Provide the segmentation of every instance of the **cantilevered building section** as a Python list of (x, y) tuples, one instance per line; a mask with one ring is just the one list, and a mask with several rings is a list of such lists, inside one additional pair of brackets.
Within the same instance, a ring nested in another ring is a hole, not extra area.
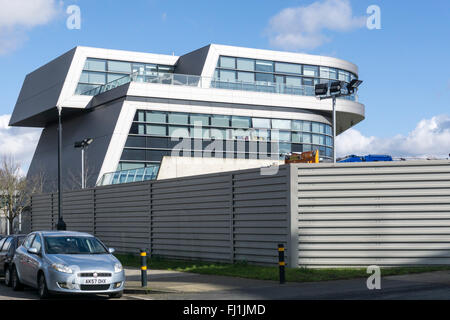
[[(331, 161), (333, 154), (333, 142), (331, 122), (331, 102), (314, 98), (314, 84), (337, 80), (348, 82), (358, 78), (358, 69), (354, 64), (337, 58), (211, 44), (182, 56), (164, 55), (84, 47), (77, 47), (27, 75), (10, 121), (11, 126), (40, 127), (44, 128), (29, 170), (28, 175), (45, 174), (47, 191), (56, 190), (57, 166), (57, 108), (62, 108), (63, 144), (63, 180), (66, 189), (76, 187), (77, 177), (81, 177), (81, 161), (80, 150), (74, 148), (74, 142), (89, 138), (95, 139), (86, 152), (87, 186), (147, 180), (170, 174), (160, 171), (162, 161), (170, 162), (174, 155), (181, 157), (183, 166), (199, 167), (199, 174), (203, 168), (227, 168), (233, 162), (246, 168), (266, 165), (281, 159), (288, 153), (319, 150), (322, 161)], [(364, 119), (364, 107), (355, 95), (337, 100), (337, 135)], [(183, 175), (183, 167), (177, 167), (178, 175)], [(164, 170), (174, 170), (174, 167), (163, 165)]]

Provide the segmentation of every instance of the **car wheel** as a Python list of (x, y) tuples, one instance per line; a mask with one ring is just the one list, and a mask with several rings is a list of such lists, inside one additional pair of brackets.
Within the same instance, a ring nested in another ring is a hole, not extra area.
[(39, 298), (42, 299), (46, 299), (50, 297), (50, 295), (47, 287), (46, 280), (44, 274), (40, 274), (38, 280), (38, 290)]
[(9, 267), (6, 267), (5, 272), (5, 285), (9, 287), (11, 286), (11, 271)]
[(23, 285), (20, 281), (17, 271), (15, 266), (13, 266), (11, 274), (11, 284), (14, 291), (19, 291), (23, 289)]
[(109, 294), (109, 298), (121, 298), (123, 294), (123, 291), (118, 291), (120, 292), (117, 292)]

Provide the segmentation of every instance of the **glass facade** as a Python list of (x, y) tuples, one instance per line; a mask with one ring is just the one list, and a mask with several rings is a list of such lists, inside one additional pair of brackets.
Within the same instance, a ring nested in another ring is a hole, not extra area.
[[(229, 89), (281, 93), (311, 96), (314, 96), (314, 86), (319, 83), (325, 83), (337, 80), (348, 82), (358, 77), (354, 74), (344, 70), (328, 67), (290, 63), (234, 57), (220, 56), (218, 62), (214, 75), (214, 80), (211, 84), (212, 87)], [(341, 98), (346, 99), (355, 100), (357, 95), (346, 96)]]
[(194, 157), (211, 157), (253, 159), (282, 159), (286, 153), (319, 150), (321, 158), (331, 159), (333, 154), (333, 143), (331, 126), (323, 123), (300, 120), (273, 119), (237, 116), (137, 110), (117, 170), (130, 170), (138, 168), (159, 165), (164, 155), (172, 155)]
[(136, 74), (137, 80), (145, 81), (149, 81), (164, 74), (173, 73), (174, 69), (174, 66), (161, 65), (122, 61), (91, 58), (87, 58), (75, 92), (75, 94), (82, 94), (99, 86), (114, 81), (132, 74)]

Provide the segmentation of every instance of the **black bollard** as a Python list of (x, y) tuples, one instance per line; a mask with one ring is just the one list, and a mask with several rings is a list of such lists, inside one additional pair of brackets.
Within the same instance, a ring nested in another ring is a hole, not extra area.
[(283, 244), (279, 244), (278, 246), (279, 260), (279, 272), (280, 284), (284, 284), (285, 282), (285, 257), (284, 255), (285, 249)]

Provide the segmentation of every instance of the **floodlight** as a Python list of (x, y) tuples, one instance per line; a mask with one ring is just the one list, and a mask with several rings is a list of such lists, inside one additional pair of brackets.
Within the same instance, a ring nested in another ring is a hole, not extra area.
[(348, 84), (347, 85), (347, 89), (350, 94), (354, 93), (355, 90), (361, 85), (363, 81), (362, 80), (354, 79)]
[(342, 82), (340, 81), (332, 81), (330, 85), (330, 94), (332, 95), (336, 94), (340, 94), (341, 92), (342, 86)]
[(322, 83), (320, 84), (316, 84), (315, 87), (315, 95), (318, 96), (322, 96), (327, 94), (328, 90), (328, 84), (326, 83)]

